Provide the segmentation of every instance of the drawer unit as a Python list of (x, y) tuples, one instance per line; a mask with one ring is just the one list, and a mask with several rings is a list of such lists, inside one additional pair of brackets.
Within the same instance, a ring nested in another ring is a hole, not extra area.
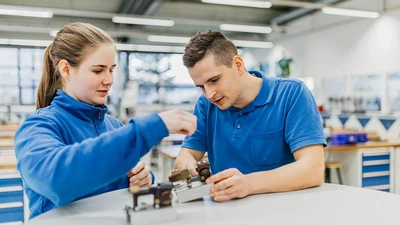
[(23, 191), (21, 186), (12, 186), (10, 187), (0, 188), (0, 204), (5, 203), (19, 202), (23, 202)]
[[(334, 151), (327, 154), (329, 161), (334, 161), (341, 162), (342, 166), (341, 170), (344, 184), (352, 186), (365, 188), (394, 193), (395, 191), (395, 176), (397, 173), (400, 178), (399, 165), (396, 169), (395, 160), (396, 157), (400, 163), (400, 151), (396, 154), (393, 147), (379, 147), (375, 148), (361, 148), (357, 150)], [(398, 189), (400, 194), (400, 179), (399, 180)]]
[(15, 203), (9, 204), (11, 203), (5, 204), (0, 204), (0, 225), (1, 223), (16, 222), (23, 222), (24, 220), (24, 210), (23, 203), (21, 202), (19, 203)]
[(400, 146), (398, 146), (394, 151), (394, 172), (394, 193), (400, 195)]
[(0, 170), (0, 225), (3, 223), (7, 224), (9, 223), (13, 224), (24, 223), (24, 195), (22, 185), (22, 180), (18, 172), (15, 171), (11, 172), (5, 172)]
[(364, 151), (362, 154), (362, 178), (361, 187), (366, 188), (383, 191), (390, 192), (391, 182), (391, 152), (389, 151), (372, 152)]
[(12, 175), (11, 177), (7, 178), (2, 178), (1, 173), (0, 175), (0, 188), (4, 187), (15, 186), (21, 186), (22, 188), (22, 179), (18, 176), (20, 175)]

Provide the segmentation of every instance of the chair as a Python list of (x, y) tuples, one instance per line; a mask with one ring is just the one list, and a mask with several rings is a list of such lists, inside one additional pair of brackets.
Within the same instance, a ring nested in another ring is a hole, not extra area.
[(340, 168), (342, 167), (342, 163), (338, 162), (325, 162), (325, 182), (327, 183), (331, 183), (331, 170), (335, 169), (338, 177), (339, 183), (339, 184), (343, 184)]

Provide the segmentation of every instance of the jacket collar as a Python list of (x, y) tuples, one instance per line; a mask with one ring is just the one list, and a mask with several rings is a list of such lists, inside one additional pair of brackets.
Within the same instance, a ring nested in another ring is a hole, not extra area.
[(83, 102), (78, 101), (63, 91), (59, 89), (58, 89), (54, 98), (51, 104), (51, 106), (55, 106), (59, 107), (81, 119), (93, 121), (95, 119), (99, 120), (103, 120), (105, 115), (106, 114), (108, 110), (107, 106), (105, 104), (93, 106)]

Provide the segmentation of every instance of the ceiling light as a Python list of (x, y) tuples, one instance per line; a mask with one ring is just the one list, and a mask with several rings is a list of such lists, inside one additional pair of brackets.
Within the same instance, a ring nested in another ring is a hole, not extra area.
[(50, 40), (37, 40), (19, 39), (0, 39), (0, 44), (8, 45), (25, 46), (45, 47), (46, 47), (51, 44), (52, 41)]
[(242, 6), (246, 7), (263, 8), (269, 8), (272, 6), (271, 2), (265, 1), (253, 1), (233, 0), (200, 0), (204, 3), (219, 4), (225, 5)]
[(50, 11), (39, 11), (31, 10), (23, 9), (25, 10), (20, 9), (16, 9), (2, 5), (2, 6), (0, 9), (0, 14), (3, 15), (17, 16), (32, 17), (47, 18), (51, 18), (53, 17), (53, 13)]
[(347, 16), (357, 17), (370, 18), (377, 18), (381, 15), (377, 12), (369, 11), (358, 10), (348, 9), (339, 8), (325, 7), (326, 8), (322, 8), (322, 12), (326, 14), (336, 15)]
[(117, 48), (118, 50), (127, 51), (135, 51), (136, 49), (136, 45), (132, 44), (117, 44)]
[(176, 23), (172, 20), (153, 19), (145, 18), (126, 17), (116, 16), (112, 17), (112, 19), (114, 23), (133, 24), (142, 25), (161, 26), (172, 26)]
[(46, 47), (52, 43), (52, 41), (48, 40), (34, 40), (16, 39), (10, 39), (10, 45), (14, 45), (29, 46)]
[(144, 45), (126, 44), (118, 44), (117, 47), (118, 50), (132, 51), (151, 52), (156, 52), (175, 53), (183, 53), (184, 51), (184, 47), (178, 46), (170, 46), (150, 45)]
[(189, 42), (191, 38), (189, 37), (171, 36), (163, 36), (153, 35), (149, 35), (147, 38), (148, 41), (152, 42), (156, 42), (173, 43), (181, 43), (185, 44), (189, 43)]
[(53, 37), (55, 37), (57, 34), (59, 30), (53, 30), (49, 32), (49, 35)]
[(221, 30), (228, 31), (246, 32), (253, 33), (262, 33), (267, 34), (272, 32), (272, 28), (268, 26), (261, 26), (245, 25), (227, 24), (221, 24), (220, 27)]
[(238, 47), (258, 48), (271, 48), (273, 47), (273, 43), (269, 42), (253, 41), (236, 40), (232, 40), (233, 43)]
[(183, 53), (184, 51), (184, 47), (176, 46), (167, 46), (149, 45), (137, 45), (137, 51), (154, 52), (170, 52)]
[[(146, 38), (150, 41), (157, 42), (180, 43), (186, 44), (190, 42), (190, 37), (167, 36), (166, 36), (150, 35)], [(272, 48), (273, 46), (274, 45), (270, 42), (252, 41), (238, 40), (232, 40), (233, 43), (238, 47), (260, 48)], [(152, 45), (148, 46), (153, 46), (148, 49), (152, 51), (154, 51), (161, 46)], [(134, 49), (130, 49), (133, 50), (139, 50), (136, 48)], [(171, 47), (173, 46), (169, 46), (167, 47)]]

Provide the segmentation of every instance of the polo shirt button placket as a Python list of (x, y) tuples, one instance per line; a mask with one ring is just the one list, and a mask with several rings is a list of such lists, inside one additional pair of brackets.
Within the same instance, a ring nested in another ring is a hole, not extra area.
[(241, 127), (240, 123), (239, 125), (238, 123), (237, 128), (240, 129)]

